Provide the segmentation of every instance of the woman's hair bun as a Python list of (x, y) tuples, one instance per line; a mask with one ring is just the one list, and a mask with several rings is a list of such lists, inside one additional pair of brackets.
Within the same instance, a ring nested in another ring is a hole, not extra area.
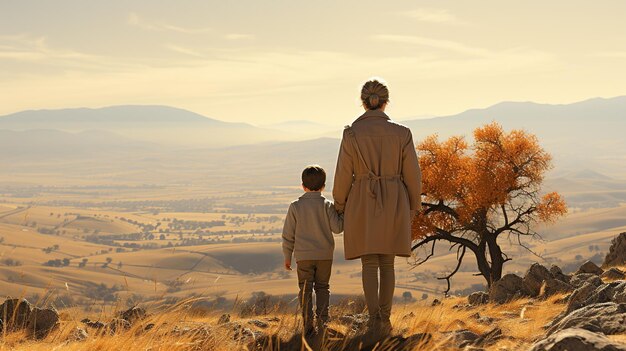
[(363, 86), (361, 90), (361, 100), (366, 108), (370, 110), (377, 109), (381, 107), (389, 101), (389, 94), (388, 89), (386, 85), (375, 79), (373, 79), (366, 82)]

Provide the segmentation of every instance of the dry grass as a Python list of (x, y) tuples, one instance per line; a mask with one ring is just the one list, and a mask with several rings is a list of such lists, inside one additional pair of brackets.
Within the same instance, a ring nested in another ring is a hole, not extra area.
[[(0, 350), (169, 350), (218, 350), (231, 351), (245, 348), (245, 343), (233, 340), (233, 326), (223, 327), (217, 326), (217, 320), (221, 313), (217, 311), (207, 316), (195, 317), (188, 310), (189, 303), (184, 303), (172, 308), (156, 312), (141, 323), (137, 323), (128, 330), (112, 335), (106, 332), (99, 332), (88, 328), (89, 336), (85, 341), (69, 341), (77, 327), (83, 327), (80, 321), (83, 317), (76, 308), (62, 311), (62, 326), (46, 338), (38, 341), (28, 340), (23, 333), (4, 334), (0, 340)], [(466, 303), (463, 298), (453, 298), (445, 300), (442, 305), (433, 307), (418, 303), (402, 306), (396, 306), (392, 320), (395, 332), (406, 336), (426, 332), (433, 335), (433, 340), (426, 345), (416, 346), (415, 350), (447, 350), (445, 332), (466, 329), (482, 334), (497, 326), (507, 336), (487, 350), (518, 350), (527, 349), (530, 344), (544, 333), (541, 327), (548, 322), (563, 309), (563, 305), (554, 302), (560, 297), (556, 296), (546, 301), (538, 301), (523, 299), (500, 305), (488, 305), (471, 308), (453, 306)], [(271, 315), (259, 317), (279, 317), (280, 321), (271, 323), (264, 333), (278, 335), (281, 339), (286, 340), (292, 337), (299, 324), (299, 318), (293, 313), (277, 312)], [(490, 325), (481, 324), (474, 316), (477, 312), (484, 317), (491, 317), (497, 319)], [(187, 328), (199, 330), (199, 334), (171, 332), (176, 328)], [(343, 332), (347, 332), (347, 327), (334, 320), (331, 327)], [(100, 319), (106, 321), (116, 314), (111, 310), (107, 315), (102, 315)], [(247, 323), (247, 319), (243, 318), (239, 322), (245, 327), (255, 328)], [(154, 327), (148, 331), (144, 331), (144, 326), (154, 322)], [(340, 315), (348, 310), (336, 312)], [(206, 327), (207, 333), (201, 330)]]

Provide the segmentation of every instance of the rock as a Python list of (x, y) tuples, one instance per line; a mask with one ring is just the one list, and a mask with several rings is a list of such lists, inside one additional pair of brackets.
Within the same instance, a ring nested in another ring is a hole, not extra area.
[(217, 323), (219, 325), (225, 324), (230, 322), (231, 318), (230, 314), (222, 314), (218, 320)]
[(235, 333), (233, 337), (234, 341), (240, 341), (251, 340), (249, 339), (255, 340), (260, 337), (264, 335), (262, 333), (254, 331), (249, 328), (239, 328)]
[(468, 296), (468, 303), (473, 306), (481, 305), (484, 304), (488, 303), (489, 299), (489, 294), (485, 292), (474, 292)]
[(524, 286), (522, 278), (514, 274), (507, 274), (497, 281), (492, 284), (489, 291), (489, 299), (491, 302), (500, 303), (498, 304), (504, 303), (516, 297), (524, 295)]
[(496, 342), (502, 338), (502, 330), (498, 327), (497, 327), (482, 335), (478, 338), (472, 342), (472, 345), (480, 347), (483, 347), (490, 346), (496, 343)]
[(472, 343), (474, 341), (479, 338), (479, 335), (467, 329), (457, 330), (452, 332), (448, 332), (444, 333), (447, 337), (448, 342), (461, 348)]
[(27, 323), (27, 328), (29, 335), (39, 339), (46, 337), (50, 332), (59, 327), (59, 315), (57, 311), (53, 309), (41, 309), (36, 307), (31, 311), (29, 319)]
[(7, 332), (16, 331), (22, 329), (27, 325), (32, 310), (32, 306), (26, 299), (6, 299), (0, 307), (0, 319), (4, 321), (3, 327)]
[(580, 287), (586, 282), (588, 282), (595, 286), (598, 286), (603, 284), (604, 283), (601, 278), (597, 275), (590, 273), (579, 273), (581, 274), (576, 274), (571, 278), (570, 283), (570, 284), (576, 288)]
[(560, 280), (552, 278), (544, 280), (540, 288), (538, 296), (542, 298), (546, 298), (553, 295), (557, 294), (570, 292), (575, 289), (569, 284)]
[(107, 324), (100, 321), (92, 321), (89, 319), (86, 318), (80, 321), (87, 326), (87, 327), (95, 329), (102, 329), (107, 327)]
[(593, 293), (596, 287), (590, 283), (586, 283), (579, 288), (574, 291), (569, 297), (565, 310), (558, 316), (557, 316), (553, 322), (559, 320), (563, 318), (569, 313), (574, 310), (582, 306), (582, 305)]
[(618, 285), (613, 289), (613, 294), (612, 301), (618, 303), (626, 303), (626, 282), (624, 281), (620, 281)]
[(626, 265), (626, 232), (624, 232), (615, 237), (611, 242), (611, 245), (603, 263), (603, 267), (608, 267), (615, 266)]
[(530, 351), (617, 351), (626, 351), (626, 346), (613, 342), (608, 338), (601, 334), (594, 333), (584, 329), (574, 328), (570, 328), (558, 332), (538, 342), (531, 347)]
[(531, 297), (535, 297), (539, 295), (540, 288), (544, 280), (553, 279), (553, 277), (549, 270), (544, 266), (538, 263), (533, 263), (529, 268), (525, 274), (523, 278), (523, 282), (524, 288)]
[(436, 299), (434, 299), (431, 304), (432, 307), (441, 305), (442, 304), (440, 300)]
[(570, 283), (570, 281), (571, 277), (563, 273), (560, 267), (556, 265), (552, 265), (549, 270), (554, 279), (556, 279), (566, 283)]
[(597, 275), (599, 275), (603, 274), (604, 270), (591, 261), (585, 261), (587, 262), (583, 263), (575, 274), (585, 273), (589, 273)]
[(130, 329), (131, 325), (132, 324), (128, 321), (124, 319), (118, 318), (114, 318), (107, 325), (109, 329), (112, 334), (126, 330)]
[(78, 327), (76, 327), (68, 336), (67, 341), (82, 341), (86, 340), (89, 336), (89, 335), (85, 329)]
[(252, 319), (254, 320), (249, 320), (248, 323), (249, 324), (253, 325), (259, 328), (265, 328), (269, 327), (269, 324), (260, 320)]
[(128, 321), (131, 325), (135, 323), (136, 321), (143, 320), (147, 315), (146, 310), (142, 308), (135, 306), (134, 306), (123, 312), (118, 313), (118, 317), (121, 319)]
[(548, 336), (565, 329), (570, 328), (576, 328), (585, 329), (594, 332), (601, 332), (607, 335), (616, 334), (626, 332), (626, 304), (618, 304), (611, 301), (606, 303), (593, 304), (574, 310), (561, 319), (555, 320), (550, 326), (547, 332)]
[(603, 278), (609, 280), (622, 280), (626, 278), (626, 274), (618, 268), (613, 267), (606, 270), (603, 274), (602, 272), (601, 278)]

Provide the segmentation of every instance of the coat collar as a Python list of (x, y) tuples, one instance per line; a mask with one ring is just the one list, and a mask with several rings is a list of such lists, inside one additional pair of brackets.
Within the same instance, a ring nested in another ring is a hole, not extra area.
[(387, 120), (391, 120), (390, 119), (382, 110), (378, 109), (374, 110), (368, 110), (355, 120), (355, 122), (356, 122), (369, 118), (376, 117), (383, 118)]
[(310, 192), (306, 192), (299, 198), (321, 198), (322, 196), (321, 192), (317, 191), (312, 191)]

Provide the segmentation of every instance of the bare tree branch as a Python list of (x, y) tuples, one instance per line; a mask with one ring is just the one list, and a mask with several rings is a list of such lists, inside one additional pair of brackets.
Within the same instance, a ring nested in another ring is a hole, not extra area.
[(454, 270), (448, 275), (444, 277), (439, 277), (436, 279), (442, 280), (446, 280), (447, 284), (447, 288), (444, 293), (445, 296), (448, 296), (448, 294), (451, 288), (451, 284), (450, 280), (458, 271), (459, 270), (463, 260), (466, 251), (466, 247), (465, 246), (461, 246), (457, 249), (460, 250), (460, 256), (458, 250), (457, 253), (457, 264)]

